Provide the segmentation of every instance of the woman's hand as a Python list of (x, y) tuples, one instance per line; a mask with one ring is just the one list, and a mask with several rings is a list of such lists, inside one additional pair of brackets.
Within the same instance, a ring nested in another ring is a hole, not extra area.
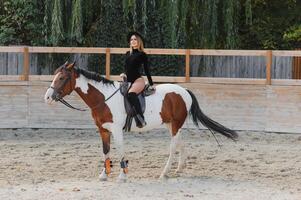
[(126, 81), (127, 79), (127, 77), (125, 73), (121, 73), (120, 75), (120, 79), (121, 77), (123, 81)]
[(151, 84), (148, 88), (149, 90), (154, 91), (157, 89), (152, 85)]

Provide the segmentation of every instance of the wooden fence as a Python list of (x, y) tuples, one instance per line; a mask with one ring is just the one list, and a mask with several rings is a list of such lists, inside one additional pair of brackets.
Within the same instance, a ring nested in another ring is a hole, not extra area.
[[(176, 82), (193, 91), (197, 97), (201, 108), (207, 116), (235, 130), (246, 130), (288, 132), (301, 133), (301, 95), (300, 91), (301, 80), (287, 79), (273, 79), (271, 76), (271, 70), (273, 62), (273, 57), (288, 57), (301, 56), (301, 51), (275, 51), (219, 50), (201, 50), (169, 49), (146, 49), (147, 54), (164, 55), (176, 55), (185, 56), (185, 76), (181, 77), (153, 77), (155, 82)], [(0, 76), (0, 128), (95, 128), (90, 112), (82, 112), (74, 111), (60, 104), (56, 104), (52, 106), (46, 106), (44, 102), (43, 97), (53, 77), (52, 75), (31, 75), (29, 70), (31, 53), (85, 53), (102, 54), (106, 55), (106, 77), (116, 80), (120, 77), (111, 75), (110, 58), (112, 54), (124, 54), (127, 49), (123, 48), (78, 48), (56, 47), (0, 47), (0, 52), (13, 52), (22, 54), (24, 58), (22, 73), (19, 75)], [(249, 78), (224, 78), (190, 77), (190, 63), (192, 55), (229, 56), (259, 56), (265, 58), (266, 62), (266, 77), (261, 79)], [(78, 95), (73, 94), (65, 98), (72, 104), (77, 107), (86, 107)]]
[[(170, 82), (185, 83), (189, 82), (212, 83), (221, 83), (244, 84), (265, 84), (269, 85), (273, 84), (296, 85), (300, 85), (301, 81), (297, 80), (279, 79), (272, 79), (271, 73), (273, 57), (288, 57), (301, 56), (301, 51), (282, 51), (260, 50), (219, 50), (197, 49), (146, 49), (146, 52), (151, 55), (174, 55), (185, 56), (185, 72), (185, 76), (181, 77), (161, 76), (154, 76), (154, 82)], [(199, 77), (190, 77), (190, 68), (191, 56), (257, 56), (265, 58), (266, 62), (265, 73), (266, 75), (265, 79), (251, 78), (221, 78)], [(119, 77), (110, 74), (111, 70), (111, 66), (110, 62), (112, 54), (123, 54), (129, 49), (125, 48), (92, 48), (70, 47), (28, 47), (0, 47), (0, 52), (14, 52), (23, 54), (23, 67), (22, 74), (17, 76), (1, 76), (1, 80), (22, 80), (26, 81), (31, 80), (50, 80), (52, 76), (48, 76), (42, 75), (43, 76), (30, 75), (30, 53), (68, 53), (73, 54), (77, 53), (96, 54), (105, 54), (106, 61), (105, 68), (105, 76), (110, 79), (116, 80)]]

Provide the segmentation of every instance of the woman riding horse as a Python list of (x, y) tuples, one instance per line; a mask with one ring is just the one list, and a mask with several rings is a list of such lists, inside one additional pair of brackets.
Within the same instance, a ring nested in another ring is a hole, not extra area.
[(147, 54), (144, 51), (144, 41), (142, 36), (137, 32), (130, 32), (127, 39), (130, 45), (130, 51), (126, 52), (125, 70), (125, 74), (119, 75), (122, 77), (126, 76), (127, 80), (131, 84), (128, 93), (128, 99), (131, 105), (134, 109), (135, 114), (134, 118), (136, 123), (136, 126), (140, 128), (144, 127), (146, 124), (141, 107), (138, 97), (138, 94), (144, 90), (145, 86), (145, 82), (141, 74), (141, 69), (143, 64), (145, 74), (146, 74), (147, 78), (151, 88), (153, 83), (149, 70)]
[[(123, 128), (127, 115), (124, 105), (124, 98), (119, 91), (120, 83), (116, 81), (114, 82), (107, 79), (96, 73), (75, 67), (75, 63), (66, 63), (57, 69), (53, 80), (45, 95), (45, 99), (46, 103), (50, 104), (55, 101), (60, 101), (66, 105), (70, 105), (62, 98), (75, 90), (91, 110), (92, 116), (99, 131), (103, 145), (104, 163), (104, 168), (100, 176), (100, 180), (106, 180), (111, 172), (110, 148), (111, 134), (112, 134), (119, 153), (121, 171), (119, 175), (119, 180), (127, 180), (128, 164), (125, 157), (123, 138)], [(148, 124), (141, 129), (133, 127), (132, 131), (145, 131), (160, 127), (164, 124), (169, 129), (171, 136), (170, 151), (169, 158), (160, 177), (165, 177), (171, 168), (172, 161), (175, 154), (176, 148), (180, 147), (178, 171), (181, 171), (185, 163), (184, 145), (181, 139), (181, 129), (186, 120), (188, 121), (191, 115), (192, 121), (197, 127), (199, 122), (212, 131), (214, 131), (234, 140), (237, 138), (237, 133), (234, 131), (225, 127), (206, 116), (201, 110), (194, 94), (190, 91), (176, 84), (161, 84), (156, 86), (156, 92), (145, 99), (146, 108), (145, 111), (145, 117)]]

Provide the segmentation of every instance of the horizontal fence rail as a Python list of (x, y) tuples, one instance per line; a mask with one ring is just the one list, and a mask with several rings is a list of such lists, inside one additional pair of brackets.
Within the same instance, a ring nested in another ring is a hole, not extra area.
[[(154, 48), (150, 49), (145, 49), (145, 52), (150, 55), (174, 55), (185, 56), (185, 77), (159, 76), (153, 76), (154, 82), (169, 82), (186, 83), (190, 82), (213, 83), (242, 84), (255, 84), (278, 85), (301, 85), (301, 81), (297, 80), (281, 79), (271, 79), (271, 72), (273, 57), (286, 57), (301, 56), (301, 51), (283, 51), (275, 50), (277, 51), (267, 50), (225, 50), (203, 49), (159, 49)], [(265, 58), (266, 62), (266, 79), (246, 78), (219, 78), (197, 77), (190, 77), (190, 56), (197, 56), (195, 55), (206, 56), (260, 56)], [(119, 80), (119, 76), (110, 75), (111, 70), (111, 66), (110, 62), (112, 54), (124, 54), (129, 48), (115, 48), (69, 47), (43, 47), (21, 46), (0, 46), (0, 52), (12, 53), (11, 52), (23, 54), (23, 75), (9, 76), (4, 75), (0, 76), (0, 80), (20, 80), (24, 81), (35, 80), (51, 80), (52, 76), (48, 76), (30, 75), (30, 53), (62, 53), (105, 54), (106, 59), (105, 70), (105, 77), (114, 80)]]

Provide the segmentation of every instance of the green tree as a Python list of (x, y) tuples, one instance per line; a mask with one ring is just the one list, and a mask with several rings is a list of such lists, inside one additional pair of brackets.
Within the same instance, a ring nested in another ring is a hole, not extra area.
[(284, 35), (284, 41), (286, 41), (290, 47), (294, 49), (299, 48), (300, 50), (301, 46), (301, 24), (299, 25), (293, 25), (293, 27), (289, 28), (289, 29)]
[(4, 1), (0, 1), (1, 6), (0, 11), (0, 45), (43, 45), (43, 37), (41, 32), (43, 25), (43, 10), (44, 8), (42, 2), (35, 0), (27, 0), (29, 1), (21, 0), (8, 0)]
[(301, 2), (294, 0), (281, 1), (267, 0), (253, 0), (252, 3), (252, 24), (242, 25), (242, 21), (240, 27), (240, 32), (239, 36), (241, 41), (239, 47), (245, 49), (289, 49), (293, 47), (289, 43), (285, 38), (287, 38), (286, 34), (292, 30), (299, 25), (300, 25), (301, 17), (300, 11), (301, 7)]

